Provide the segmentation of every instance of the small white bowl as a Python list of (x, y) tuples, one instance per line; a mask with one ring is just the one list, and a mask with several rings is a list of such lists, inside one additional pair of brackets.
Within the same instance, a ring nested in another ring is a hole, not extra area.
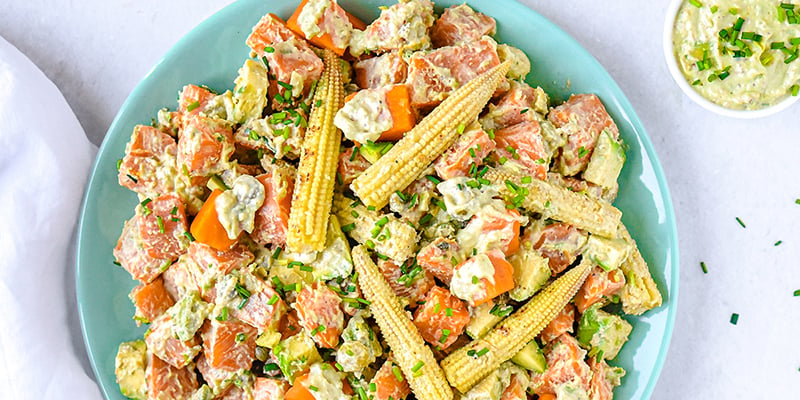
[(672, 77), (677, 84), (687, 96), (702, 107), (719, 115), (736, 118), (749, 119), (765, 117), (779, 112), (793, 105), (800, 97), (800, 96), (791, 96), (776, 104), (762, 109), (754, 110), (744, 110), (727, 108), (714, 103), (704, 97), (694, 90), (690, 84), (685, 78), (679, 67), (674, 50), (673, 41), (673, 32), (678, 12), (682, 4), (687, 0), (672, 0), (667, 9), (666, 13), (663, 36), (663, 49), (667, 65)]

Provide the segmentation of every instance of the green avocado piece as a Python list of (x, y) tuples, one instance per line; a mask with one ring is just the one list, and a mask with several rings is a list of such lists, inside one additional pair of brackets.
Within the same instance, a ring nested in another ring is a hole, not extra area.
[(373, 164), (385, 154), (393, 147), (393, 143), (389, 142), (369, 142), (361, 145), (359, 149), (359, 153), (366, 159)]
[(145, 376), (145, 370), (147, 362), (147, 348), (144, 340), (141, 339), (133, 341), (120, 343), (115, 361), (115, 370), (116, 378), (122, 394), (127, 397), (136, 400), (147, 400), (147, 388)]
[(621, 141), (616, 140), (607, 130), (603, 130), (600, 135), (587, 167), (583, 174), (583, 178), (587, 181), (598, 185), (605, 188), (610, 188), (616, 185), (618, 177), (626, 159), (624, 148)]
[(631, 324), (626, 321), (621, 317), (601, 310), (599, 305), (594, 305), (585, 311), (580, 320), (576, 338), (583, 347), (588, 349), (588, 353), (590, 357), (597, 357), (607, 360), (611, 360), (615, 358), (624, 344), (627, 341), (632, 330)]
[(538, 373), (543, 373), (548, 369), (547, 361), (535, 339), (529, 342), (515, 355), (511, 359), (511, 361), (523, 368)]
[(307, 334), (301, 332), (281, 341), (273, 348), (273, 352), (278, 361), (278, 366), (291, 383), (302, 372), (308, 369), (313, 363), (323, 361), (313, 341)]

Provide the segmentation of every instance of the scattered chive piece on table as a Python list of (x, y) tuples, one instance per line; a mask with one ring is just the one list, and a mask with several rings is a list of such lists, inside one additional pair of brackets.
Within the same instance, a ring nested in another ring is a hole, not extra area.
[(779, 240), (775, 242), (774, 245), (774, 246), (778, 246), (782, 244), (782, 240)]
[(799, 290), (795, 290), (793, 293), (793, 296), (796, 297), (800, 296), (800, 289), (797, 289)]
[(739, 224), (740, 225), (744, 228), (746, 228), (746, 226), (742, 220), (738, 217), (735, 218), (736, 220)]
[(735, 313), (734, 312), (731, 316), (730, 321), (731, 324), (736, 325), (737, 325), (739, 317), (739, 314)]
[(700, 264), (702, 270), (704, 274), (707, 274), (708, 272), (707, 267), (705, 262), (701, 261)]

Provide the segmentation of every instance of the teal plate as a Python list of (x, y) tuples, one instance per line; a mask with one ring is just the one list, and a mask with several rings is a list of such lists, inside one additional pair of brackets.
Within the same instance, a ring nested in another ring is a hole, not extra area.
[[(187, 83), (203, 84), (221, 90), (232, 88), (238, 69), (249, 54), (245, 39), (262, 15), (269, 11), (288, 19), (299, 0), (241, 0), (228, 6), (199, 25), (178, 42), (134, 89), (113, 122), (99, 151), (84, 200), (79, 229), (76, 274), (77, 296), (85, 343), (98, 382), (107, 399), (123, 399), (114, 377), (114, 359), (119, 342), (141, 338), (146, 327), (137, 327), (132, 319), (134, 308), (126, 295), (136, 284), (125, 271), (113, 264), (112, 250), (127, 218), (131, 217), (137, 200), (134, 193), (117, 185), (116, 162), (121, 156), (135, 124), (149, 124), (161, 107), (175, 108), (177, 92)], [(620, 192), (615, 205), (623, 211), (623, 220), (638, 242), (664, 298), (664, 305), (641, 316), (627, 319), (635, 326), (630, 340), (615, 362), (629, 372), (615, 392), (617, 399), (648, 399), (655, 386), (668, 349), (676, 311), (678, 287), (678, 243), (673, 209), (664, 175), (650, 140), (627, 98), (602, 66), (583, 48), (555, 25), (534, 11), (512, 0), (471, 0), (468, 4), (498, 20), (497, 40), (523, 49), (533, 61), (534, 69), (528, 79), (529, 84), (542, 86), (557, 103), (574, 93), (595, 93), (601, 98), (630, 148), (620, 179)], [(339, 0), (344, 8), (367, 22), (378, 16), (378, 6), (393, 2), (369, 0)], [(437, 1), (438, 10), (461, 1)]]

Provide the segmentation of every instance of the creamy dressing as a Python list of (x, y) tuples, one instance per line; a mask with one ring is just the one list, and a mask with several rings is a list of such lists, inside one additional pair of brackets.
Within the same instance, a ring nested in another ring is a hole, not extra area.
[[(752, 0), (718, 0), (714, 1), (703, 1), (699, 8), (685, 1), (678, 13), (673, 32), (673, 47), (679, 67), (685, 78), (699, 94), (710, 101), (726, 108), (752, 110), (768, 107), (777, 103), (789, 96), (790, 88), (800, 81), (800, 59), (787, 64), (783, 61), (788, 57), (782, 50), (770, 48), (772, 42), (783, 42), (788, 49), (799, 51), (797, 47), (790, 45), (789, 39), (800, 36), (799, 27), (778, 20), (777, 3)], [(720, 31), (731, 28), (740, 16), (744, 21), (740, 32), (752, 32), (763, 37), (760, 42), (737, 37), (752, 50), (752, 55), (747, 57), (733, 57), (732, 49), (739, 49), (720, 37)], [(697, 66), (706, 60), (711, 64), (706, 68)], [(773, 60), (765, 65), (761, 61), (769, 58)], [(737, 10), (735, 15), (731, 13), (731, 9)], [(716, 6), (716, 12), (711, 11)]]
[(334, 119), (334, 123), (343, 133), (346, 138), (361, 143), (365, 143), (377, 141), (381, 134), (392, 127), (393, 121), (386, 99), (387, 88), (373, 89), (361, 90), (338, 111)]
[(301, 30), (307, 38), (310, 38), (323, 35), (323, 33), (318, 23), (322, 19), (325, 12), (328, 9), (332, 6), (332, 0), (309, 0), (302, 9), (298, 17), (297, 22)]
[[(465, 251), (470, 251), (474, 248), (477, 252), (482, 253), (492, 249), (501, 248), (507, 242), (508, 238), (504, 230), (490, 229), (485, 228), (486, 223), (494, 219), (508, 219), (509, 215), (505, 210), (505, 203), (501, 200), (492, 198), (489, 202), (485, 203), (465, 227), (456, 234), (457, 240)], [(523, 226), (527, 224), (527, 217), (519, 217), (520, 224)]]
[(455, 269), (450, 285), (450, 289), (453, 294), (461, 299), (471, 302), (476, 296), (484, 293), (486, 289), (484, 279), (488, 280), (492, 285), (494, 282), (494, 267), (489, 257), (485, 254), (478, 254), (465, 262), (459, 268)]
[(306, 387), (315, 399), (322, 400), (350, 400), (352, 397), (343, 393), (343, 385), (342, 380), (344, 376), (338, 372), (331, 366), (326, 364), (316, 363), (311, 366), (308, 377), (302, 384)]
[(474, 188), (467, 185), (467, 182), (475, 180), (467, 177), (456, 177), (443, 181), (437, 185), (437, 189), (441, 193), (447, 209), (447, 213), (455, 219), (462, 221), (467, 221), (478, 211), (489, 204), (493, 202), (493, 197), (499, 194), (495, 185), (483, 185), (479, 188)]
[(218, 215), (219, 221), (225, 229), (230, 239), (236, 239), (242, 231), (252, 232), (254, 228), (254, 220), (256, 211), (261, 207), (265, 199), (265, 190), (263, 185), (255, 178), (249, 175), (241, 175), (235, 179), (230, 190), (226, 190), (215, 199), (215, 207)]

